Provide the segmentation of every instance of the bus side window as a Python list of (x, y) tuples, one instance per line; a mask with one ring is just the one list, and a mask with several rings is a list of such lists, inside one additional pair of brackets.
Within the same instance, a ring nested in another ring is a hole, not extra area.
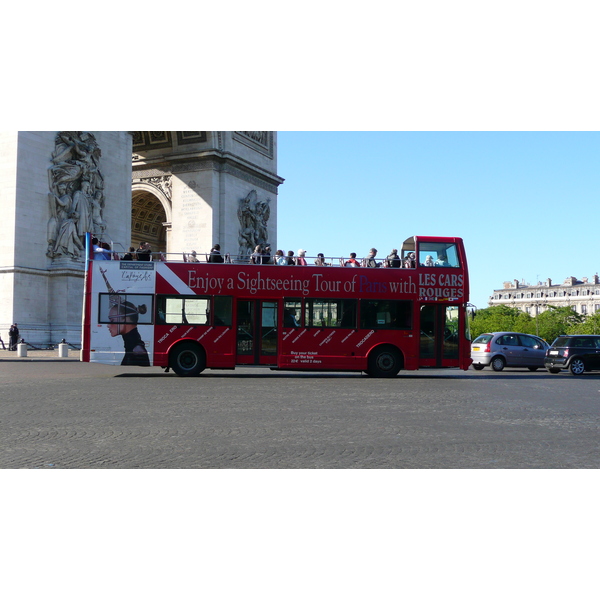
[(168, 296), (159, 298), (159, 305), (158, 314), (165, 319), (161, 322), (165, 324), (186, 325), (207, 325), (210, 314), (209, 307), (211, 299), (202, 297)]
[(158, 296), (156, 302), (156, 314), (155, 321), (157, 325), (163, 325), (166, 323), (165, 306), (165, 296)]
[(284, 319), (283, 321), (284, 327), (303, 327), (302, 318), (303, 314), (302, 307), (302, 299), (288, 299), (287, 297), (284, 301)]
[(357, 300), (343, 300), (335, 299), (327, 300), (315, 299), (306, 301), (306, 307), (305, 312), (306, 320), (305, 325), (308, 327), (331, 327), (356, 328)]
[(214, 305), (213, 326), (226, 326), (230, 327), (232, 324), (232, 297), (228, 296), (216, 296), (214, 299)]
[(411, 303), (407, 301), (379, 300), (361, 300), (361, 328), (366, 329), (374, 328), (377, 329), (411, 329)]

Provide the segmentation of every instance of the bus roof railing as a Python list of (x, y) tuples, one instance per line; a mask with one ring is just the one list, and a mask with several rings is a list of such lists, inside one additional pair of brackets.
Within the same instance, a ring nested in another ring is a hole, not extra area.
[[(269, 266), (285, 266), (285, 263), (277, 262), (281, 259), (291, 259), (287, 266), (330, 267), (337, 267), (352, 266), (350, 257), (318, 256), (297, 256), (261, 255), (253, 260), (252, 255), (233, 255), (228, 253), (220, 255), (224, 261), (218, 263), (209, 260), (211, 253), (191, 253), (179, 252), (175, 253), (153, 252), (149, 255), (153, 262), (173, 262), (199, 264), (219, 264)], [(417, 266), (407, 258), (398, 258), (396, 263), (392, 265), (392, 260), (387, 257), (374, 257), (378, 267), (394, 267), (413, 268)], [(364, 267), (369, 257), (355, 257), (358, 265)], [(119, 260), (123, 260), (124, 252), (113, 252), (113, 256), (119, 256)], [(131, 252), (135, 260), (146, 260), (137, 258), (137, 252)], [(299, 259), (303, 258), (305, 264)], [(259, 257), (262, 262), (257, 262)]]

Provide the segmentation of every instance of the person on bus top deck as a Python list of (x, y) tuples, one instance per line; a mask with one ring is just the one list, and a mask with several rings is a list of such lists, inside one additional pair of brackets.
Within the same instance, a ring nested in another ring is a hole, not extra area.
[(138, 261), (152, 261), (152, 250), (150, 244), (146, 242), (141, 242), (136, 252)]
[(287, 252), (287, 255), (286, 260), (287, 260), (286, 264), (289, 265), (295, 265), (294, 252), (290, 250), (290, 251)]
[(130, 247), (128, 252), (123, 256), (123, 260), (128, 261), (136, 260), (135, 259), (135, 249), (134, 247)]
[(255, 251), (251, 254), (250, 258), (250, 262), (253, 264), (262, 264), (262, 247), (260, 244), (255, 247)]
[(99, 241), (97, 237), (92, 237), (93, 259), (96, 260), (110, 260), (110, 250), (107, 250), (101, 246)]
[(274, 257), (274, 264), (279, 266), (286, 265), (287, 265), (287, 257), (285, 257), (283, 251), (281, 250), (277, 250)]
[(432, 267), (434, 266), (434, 262), (432, 257), (431, 255), (427, 255), (426, 258), (424, 265), (426, 267)]
[(146, 305), (136, 306), (130, 302), (122, 302), (120, 297), (118, 296), (115, 304), (110, 308), (108, 316), (110, 322), (108, 328), (111, 337), (115, 337), (121, 335), (123, 339), (125, 352), (121, 365), (126, 366), (132, 365), (139, 366), (149, 366), (149, 357), (146, 349), (145, 344), (142, 340), (137, 328), (139, 314), (145, 314), (146, 310)]
[(325, 262), (325, 258), (323, 253), (318, 253), (317, 257), (314, 262), (316, 266), (329, 266), (329, 263)]
[(307, 262), (305, 258), (306, 254), (306, 250), (300, 249), (298, 251), (298, 255), (296, 261), (296, 265), (301, 266), (307, 266)]
[(447, 260), (447, 258), (444, 254), (440, 254), (435, 262), (435, 266), (439, 266), (446, 267), (450, 266)]
[(349, 260), (347, 260), (344, 264), (345, 267), (361, 267), (360, 263), (356, 260), (356, 253), (351, 251)]
[(188, 262), (199, 262), (199, 259), (197, 258), (197, 254), (195, 250), (193, 250), (189, 256), (188, 254), (187, 261)]
[(220, 251), (220, 246), (219, 244), (215, 244), (211, 250), (208, 258), (208, 262), (213, 263), (223, 263), (224, 259)]
[(416, 256), (414, 252), (410, 252), (406, 257), (404, 267), (407, 268), (416, 268)]
[(400, 258), (399, 258), (397, 249), (393, 249), (386, 259), (387, 261), (387, 266), (391, 268), (400, 268), (401, 264)]
[(262, 264), (271, 264), (271, 249), (269, 245), (268, 244), (264, 246), (261, 256), (261, 260)]
[(377, 255), (377, 251), (375, 248), (371, 248), (368, 255), (365, 259), (365, 265), (363, 266), (374, 268), (381, 266), (379, 265), (381, 264), (376, 262), (375, 257)]

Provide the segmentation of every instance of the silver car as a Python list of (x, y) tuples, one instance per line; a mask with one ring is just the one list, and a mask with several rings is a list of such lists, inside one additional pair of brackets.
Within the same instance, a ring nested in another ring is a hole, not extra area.
[(473, 369), (480, 370), (489, 365), (495, 371), (501, 371), (506, 367), (525, 367), (532, 371), (544, 367), (544, 360), (549, 344), (537, 336), (515, 332), (496, 332), (479, 335), (471, 344), (471, 357), (473, 361)]

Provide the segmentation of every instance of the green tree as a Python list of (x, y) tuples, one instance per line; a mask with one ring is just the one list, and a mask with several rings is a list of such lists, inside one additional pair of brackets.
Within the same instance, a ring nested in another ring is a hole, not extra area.
[(549, 306), (547, 310), (537, 316), (539, 335), (551, 344), (558, 336), (568, 333), (573, 328), (582, 326), (583, 318), (571, 307), (557, 307)]
[(571, 334), (600, 334), (600, 312), (597, 312), (583, 317), (579, 323), (572, 323), (567, 328), (566, 333)]
[(498, 331), (515, 331), (525, 333), (535, 333), (535, 324), (533, 319), (526, 313), (518, 309), (504, 305), (497, 305), (477, 311), (474, 317), (471, 321), (471, 331), (473, 339), (482, 334)]

